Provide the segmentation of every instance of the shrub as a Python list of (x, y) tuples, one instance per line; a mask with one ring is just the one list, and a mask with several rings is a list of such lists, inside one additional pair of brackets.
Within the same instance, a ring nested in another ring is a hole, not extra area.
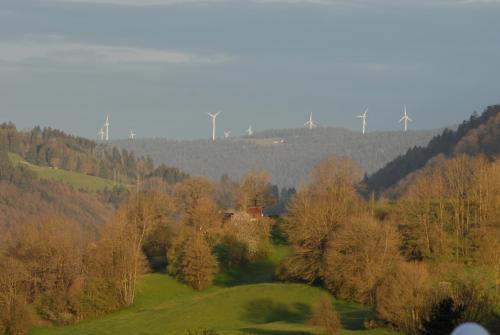
[(328, 335), (337, 333), (341, 328), (341, 323), (337, 313), (334, 309), (329, 295), (323, 295), (317, 303), (313, 307), (313, 313), (312, 317), (309, 321), (310, 325), (324, 328)]

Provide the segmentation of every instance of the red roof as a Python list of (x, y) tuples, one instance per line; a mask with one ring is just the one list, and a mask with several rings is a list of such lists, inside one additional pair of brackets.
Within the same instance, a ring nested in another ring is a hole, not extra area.
[(250, 207), (246, 209), (246, 213), (253, 219), (258, 219), (263, 217), (264, 216), (263, 211), (263, 207)]

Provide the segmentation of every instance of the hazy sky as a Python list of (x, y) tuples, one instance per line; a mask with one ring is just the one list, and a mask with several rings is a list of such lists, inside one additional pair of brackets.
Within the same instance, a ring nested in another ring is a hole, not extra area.
[(407, 105), (415, 128), (430, 128), (458, 123), (473, 112), (500, 101), (500, 1), (488, 0), (162, 0), (0, 0), (0, 122), (11, 120), (24, 129), (37, 124), (53, 126), (75, 134), (95, 138), (107, 112), (111, 117), (111, 136), (124, 138), (132, 127), (140, 137), (202, 138), (210, 136), (210, 121), (205, 112), (224, 111), (218, 120), (219, 137), (226, 128), (239, 135), (251, 123), (255, 130), (298, 127), (304, 123), (311, 111), (321, 126), (335, 126), (358, 129), (361, 122), (354, 117), (369, 106), (369, 130), (398, 130), (403, 104)]

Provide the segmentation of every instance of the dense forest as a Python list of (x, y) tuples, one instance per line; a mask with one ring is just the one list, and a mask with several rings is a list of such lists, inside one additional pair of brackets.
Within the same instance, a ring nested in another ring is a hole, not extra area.
[(140, 155), (149, 155), (157, 164), (164, 163), (170, 166), (174, 166), (192, 175), (201, 175), (217, 181), (224, 174), (233, 179), (238, 179), (250, 170), (261, 169), (269, 172), (278, 187), (296, 187), (307, 178), (308, 172), (321, 160), (331, 156), (348, 157), (356, 161), (366, 173), (372, 173), (412, 147), (426, 145), (432, 137), (441, 132), (440, 130), (410, 131), (406, 133), (400, 132), (377, 132), (369, 133), (364, 136), (358, 132), (339, 128), (328, 127), (313, 129), (291, 129), (257, 132), (251, 137), (219, 139), (214, 143), (207, 140), (185, 141), (173, 141), (162, 138), (113, 141), (112, 144)]
[(430, 161), (434, 158), (440, 155), (447, 157), (463, 153), (471, 155), (483, 154), (490, 157), (500, 154), (500, 105), (495, 105), (487, 108), (481, 115), (473, 114), (469, 120), (465, 121), (455, 130), (446, 129), (440, 134), (434, 137), (427, 146), (417, 146), (410, 149), (405, 154), (398, 157), (389, 163), (383, 168), (369, 176), (365, 181), (369, 190), (374, 191), (378, 193), (397, 185), (397, 183), (414, 172), (422, 168)]

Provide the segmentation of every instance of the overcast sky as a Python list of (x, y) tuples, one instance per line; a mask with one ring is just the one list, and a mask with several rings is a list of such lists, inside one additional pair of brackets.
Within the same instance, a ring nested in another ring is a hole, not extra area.
[(455, 124), (491, 104), (500, 103), (500, 1), (488, 0), (131, 0), (0, 0), (0, 122), (12, 120), (21, 128), (30, 128), (35, 125), (47, 125), (94, 139), (106, 115), (110, 113), (112, 138), (125, 138), (132, 127), (139, 137), (166, 137), (174, 139), (201, 138), (210, 136), (210, 121), (206, 113), (223, 110), (218, 122), (219, 137), (226, 128), (238, 136), (251, 123), (255, 130), (300, 127), (312, 111), (319, 125), (358, 129), (361, 125), (356, 115), (369, 108), (369, 131), (399, 129), (398, 121), (405, 103), (416, 128), (429, 128)]

